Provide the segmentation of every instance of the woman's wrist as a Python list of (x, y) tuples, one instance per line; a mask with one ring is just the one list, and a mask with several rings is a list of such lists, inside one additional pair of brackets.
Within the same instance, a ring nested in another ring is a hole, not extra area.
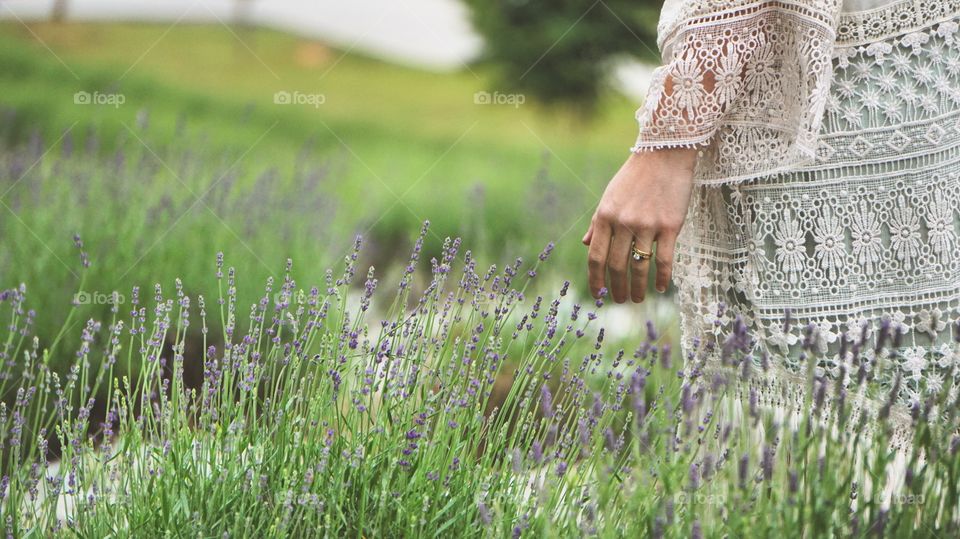
[(651, 162), (670, 166), (692, 171), (695, 167), (700, 151), (700, 149), (684, 147), (666, 147), (668, 148), (646, 149), (632, 152), (627, 162), (632, 162), (638, 164)]

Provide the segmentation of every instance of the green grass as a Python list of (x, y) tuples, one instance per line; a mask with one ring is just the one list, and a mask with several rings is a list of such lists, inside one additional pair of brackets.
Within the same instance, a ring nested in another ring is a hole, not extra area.
[[(625, 155), (635, 135), (634, 104), (612, 93), (594, 122), (586, 124), (564, 111), (540, 110), (531, 98), (520, 108), (474, 105), (473, 94), (479, 90), (492, 90), (488, 70), (478, 65), (453, 74), (436, 74), (400, 67), (332, 49), (310, 41), (266, 30), (244, 32), (241, 40), (222, 26), (82, 25), (33, 25), (30, 30), (9, 23), (2, 30), (18, 39), (3, 39), (1, 100), (23, 112), (18, 126), (40, 127), (52, 137), (73, 123), (98, 126), (105, 134), (122, 133), (142, 108), (148, 110), (158, 138), (169, 138), (178, 119), (184, 117), (195, 130), (207, 134), (210, 146), (246, 153), (245, 163), (278, 165), (289, 162), (307, 140), (313, 140), (322, 154), (338, 156), (344, 165), (337, 180), (338, 192), (348, 205), (363, 201), (368, 208), (382, 208), (403, 194), (401, 208), (386, 217), (384, 226), (392, 228), (412, 213), (435, 220), (439, 228), (461, 225), (455, 214), (470, 210), (472, 186), (483, 185), (493, 206), (483, 209), (487, 228), (498, 237), (524, 223), (523, 195), (548, 156), (550, 175), (586, 210)], [(74, 106), (72, 94), (80, 89), (123, 92), (128, 103), (117, 110)], [(323, 94), (327, 101), (320, 108), (273, 106), (273, 94), (279, 90)], [(313, 51), (312, 64), (305, 65), (305, 51)]]
[[(585, 273), (581, 237), (602, 188), (623, 159), (634, 136), (633, 103), (612, 92), (590, 124), (563, 110), (542, 110), (530, 99), (521, 107), (475, 105), (474, 92), (491, 88), (492, 72), (485, 66), (469, 66), (456, 73), (436, 74), (393, 65), (278, 32), (247, 30), (239, 37), (223, 26), (124, 24), (4, 24), (0, 25), (0, 107), (9, 110), (0, 128), (5, 148), (0, 153), (3, 192), (0, 222), (11, 247), (0, 255), (4, 286), (28, 283), (48, 329), (58, 327), (65, 306), (58, 300), (76, 285), (71, 268), (71, 235), (80, 232), (97, 262), (85, 284), (89, 290), (110, 292), (180, 276), (196, 284), (209, 278), (203, 254), (227, 249), (254, 284), (279, 271), (287, 257), (297, 256), (305, 276), (337, 260), (348, 248), (353, 232), (366, 232), (371, 262), (382, 268), (394, 263), (424, 219), (434, 224), (425, 250), (436, 254), (443, 236), (459, 235), (493, 260), (506, 261), (521, 253), (537, 253), (548, 241), (557, 240), (556, 272), (577, 280)], [(73, 96), (79, 91), (123, 94), (126, 103), (119, 107), (76, 105)], [(280, 91), (324, 94), (321, 107), (274, 105), (273, 94)], [(309, 174), (320, 176), (320, 186), (303, 194)], [(65, 139), (77, 150), (63, 157)], [(83, 151), (93, 139), (97, 149), (91, 156)]]

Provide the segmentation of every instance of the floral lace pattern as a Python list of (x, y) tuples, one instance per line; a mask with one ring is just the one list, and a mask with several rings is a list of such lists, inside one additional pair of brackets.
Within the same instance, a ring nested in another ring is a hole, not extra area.
[(868, 45), (895, 35), (906, 34), (916, 30), (922, 30), (932, 24), (952, 19), (960, 8), (960, 0), (928, 0), (924, 1), (910, 0), (889, 0), (874, 9), (856, 11), (842, 14), (837, 29), (837, 43), (845, 46), (856, 45)]
[(641, 131), (632, 151), (681, 146), (702, 147), (697, 174), (699, 182), (727, 182), (734, 178), (744, 179), (814, 159), (816, 136), (825, 105), (832, 71), (831, 58), (841, 0), (769, 1), (694, 0), (665, 11), (659, 29), (658, 41), (666, 63), (654, 72), (646, 103), (636, 112)]
[[(823, 95), (823, 114), (815, 137), (808, 140), (814, 157), (791, 165), (774, 143), (739, 146), (743, 160), (729, 166), (717, 159), (725, 142), (707, 139), (689, 212), (677, 244), (674, 269), (685, 349), (707, 342), (722, 342), (734, 332), (734, 320), (739, 317), (756, 337), (753, 357), (768, 356), (773, 364), (766, 377), (756, 377), (741, 393), (753, 390), (760, 402), (794, 408), (806, 382), (801, 347), (805, 344), (820, 355), (815, 370), (816, 379), (847, 388), (857, 413), (875, 414), (891, 397), (902, 425), (909, 425), (908, 408), (943, 390), (951, 380), (960, 380), (960, 352), (955, 321), (960, 319), (960, 6), (951, 1), (896, 2), (867, 14), (844, 14), (840, 19), (840, 41), (822, 46), (830, 52), (831, 85)], [(864, 20), (923, 4), (928, 23), (920, 26), (913, 8), (908, 23), (856, 29), (851, 21)], [(655, 94), (659, 106), (689, 106), (690, 98), (674, 91), (670, 102)], [(671, 73), (682, 74), (677, 61), (690, 54), (688, 43), (672, 52)], [(879, 354), (874, 348), (880, 333), (901, 334)], [(738, 168), (769, 160), (759, 174), (736, 174)], [(714, 127), (713, 138), (754, 127)], [(732, 108), (723, 111), (723, 123), (742, 114)], [(865, 344), (855, 357), (849, 343), (863, 340)], [(866, 371), (870, 383), (860, 386), (857, 375)], [(791, 312), (792, 325), (784, 326), (784, 310)], [(640, 140), (655, 146), (649, 130)], [(905, 441), (907, 426), (897, 431)], [(739, 107), (744, 101), (726, 101)]]

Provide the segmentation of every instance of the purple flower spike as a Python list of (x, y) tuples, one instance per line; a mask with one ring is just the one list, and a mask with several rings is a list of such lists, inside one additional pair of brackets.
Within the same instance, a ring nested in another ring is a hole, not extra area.
[(489, 509), (485, 503), (481, 501), (478, 504), (478, 510), (481, 522), (485, 526), (489, 525), (492, 521), (492, 517)]
[(552, 418), (554, 414), (552, 403), (552, 397), (551, 393), (547, 384), (543, 384), (541, 391), (541, 410), (544, 417), (548, 418)]

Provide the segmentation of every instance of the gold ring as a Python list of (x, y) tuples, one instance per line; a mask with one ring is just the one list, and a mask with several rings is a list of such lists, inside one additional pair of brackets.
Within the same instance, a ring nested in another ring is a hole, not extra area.
[(653, 254), (639, 249), (634, 244), (632, 247), (632, 256), (633, 260), (638, 261), (642, 261), (651, 258), (652, 255)]

